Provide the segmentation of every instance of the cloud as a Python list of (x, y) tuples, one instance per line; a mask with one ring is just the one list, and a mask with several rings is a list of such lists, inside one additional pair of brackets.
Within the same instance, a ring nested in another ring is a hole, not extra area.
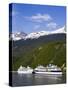
[(52, 20), (52, 17), (48, 14), (41, 14), (39, 13), (30, 17), (25, 17), (33, 21), (38, 22), (48, 21)]
[(47, 24), (46, 27), (50, 28), (51, 29), (56, 29), (57, 25), (55, 22), (51, 22)]

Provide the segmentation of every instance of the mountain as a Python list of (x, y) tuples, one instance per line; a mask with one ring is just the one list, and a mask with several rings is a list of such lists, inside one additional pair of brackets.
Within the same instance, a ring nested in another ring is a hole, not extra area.
[(10, 47), (12, 47), (12, 50), (9, 52), (12, 52), (12, 60), (13, 58), (12, 66), (12, 70), (17, 70), (19, 67), (21, 65), (26, 67), (29, 66), (33, 68), (37, 67), (36, 66), (41, 64), (41, 65), (45, 66), (50, 63), (56, 64), (57, 66), (62, 67), (62, 66), (66, 67), (66, 32), (65, 27), (63, 27), (59, 29), (51, 32), (43, 31), (31, 33), (27, 35), (27, 34), (23, 32), (12, 33), (11, 32), (10, 37), (12, 37), (13, 41), (13, 45), (12, 42), (12, 40), (9, 41)]
[(45, 31), (33, 32), (29, 34), (27, 34), (23, 32), (19, 32), (13, 33), (11, 34), (12, 40), (15, 40), (13, 41), (24, 39), (22, 40), (32, 39), (36, 39), (42, 36), (44, 36), (53, 34), (62, 33), (66, 33), (65, 30), (65, 26), (57, 30), (51, 31)]
[(51, 31), (43, 31), (31, 33), (26, 36), (25, 39), (36, 39), (40, 37), (41, 36), (43, 36), (53, 34), (62, 33), (66, 33), (65, 30), (65, 26), (57, 30)]
[(52, 34), (61, 33), (66, 33), (66, 31), (65, 26), (57, 30), (51, 32)]
[[(65, 48), (66, 45), (64, 41), (55, 41), (53, 42), (49, 42), (46, 44), (39, 45), (38, 47), (32, 48), (29, 46), (29, 49), (28, 46), (24, 46), (24, 49), (23, 46), (19, 47), (17, 47), (17, 48), (19, 52), (16, 51), (16, 48), (13, 53), (14, 54), (13, 59), (12, 70), (17, 70), (20, 66), (21, 65), (26, 67), (29, 66), (33, 68), (38, 67), (36, 66), (41, 65), (45, 66), (50, 63), (55, 64), (60, 67), (62, 67), (64, 63), (64, 68), (66, 65), (66, 46)], [(17, 56), (16, 54), (17, 52)]]
[(10, 38), (15, 41), (18, 40), (25, 39), (25, 38), (27, 34), (23, 32), (15, 32), (17, 33), (12, 33), (10, 34)]
[(39, 32), (34, 32), (29, 34), (24, 38), (27, 39), (32, 39), (39, 38), (41, 36), (47, 35), (51, 34), (47, 31), (41, 31)]
[(66, 33), (61, 33), (63, 34), (59, 33), (59, 34), (57, 33), (55, 34), (53, 34), (42, 36), (36, 39), (30, 39), (24, 40), (22, 39), (17, 41), (13, 41), (12, 51), (13, 53), (12, 57), (13, 59), (13, 65), (12, 63), (13, 70), (17, 70), (18, 69), (20, 65), (22, 65), (26, 67), (28, 65), (32, 67), (33, 68), (34, 68), (39, 64), (43, 65), (45, 66), (51, 62), (54, 64), (55, 64), (61, 67), (65, 62), (66, 64)]

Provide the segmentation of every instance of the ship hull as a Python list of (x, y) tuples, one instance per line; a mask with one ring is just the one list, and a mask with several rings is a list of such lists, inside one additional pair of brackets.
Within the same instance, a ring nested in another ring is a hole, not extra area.
[(44, 74), (55, 75), (62, 75), (62, 72), (34, 72), (37, 74)]

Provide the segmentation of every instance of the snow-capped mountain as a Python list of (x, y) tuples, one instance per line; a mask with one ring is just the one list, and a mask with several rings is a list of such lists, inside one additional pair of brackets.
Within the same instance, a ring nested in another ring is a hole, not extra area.
[(47, 31), (42, 31), (38, 32), (34, 32), (29, 34), (25, 37), (25, 39), (32, 38), (30, 39), (39, 38), (41, 36), (48, 35), (50, 33)]
[(28, 34), (25, 38), (26, 39), (31, 38), (29, 39), (40, 38), (38, 37), (43, 36), (52, 34), (63, 33), (67, 33), (65, 31), (65, 27), (63, 27), (57, 30), (51, 31), (44, 31), (36, 32)]
[(52, 34), (61, 33), (66, 33), (65, 28), (65, 26), (61, 28), (51, 32)]
[(14, 41), (24, 39), (24, 40), (29, 39), (36, 39), (40, 37), (41, 36), (49, 35), (52, 34), (65, 33), (66, 33), (65, 30), (65, 26), (61, 28), (53, 31), (45, 31), (33, 32), (29, 34), (23, 33), (25, 32), (20, 32), (12, 33), (12, 35), (11, 36)]
[(18, 40), (25, 39), (25, 38), (27, 34), (23, 32), (18, 32), (10, 34), (10, 38), (13, 38), (11, 39), (15, 41)]

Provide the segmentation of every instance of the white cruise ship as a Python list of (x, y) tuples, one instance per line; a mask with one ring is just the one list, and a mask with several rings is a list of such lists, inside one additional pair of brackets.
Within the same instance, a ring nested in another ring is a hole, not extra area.
[(32, 74), (33, 70), (31, 67), (27, 66), (27, 68), (25, 67), (20, 66), (17, 72), (20, 74)]
[(46, 66), (47, 67), (41, 66), (41, 65), (36, 67), (34, 70), (34, 72), (40, 74), (38, 73), (43, 74), (56, 74), (60, 75), (58, 74), (62, 75), (61, 67), (60, 69), (57, 65), (50, 64)]

